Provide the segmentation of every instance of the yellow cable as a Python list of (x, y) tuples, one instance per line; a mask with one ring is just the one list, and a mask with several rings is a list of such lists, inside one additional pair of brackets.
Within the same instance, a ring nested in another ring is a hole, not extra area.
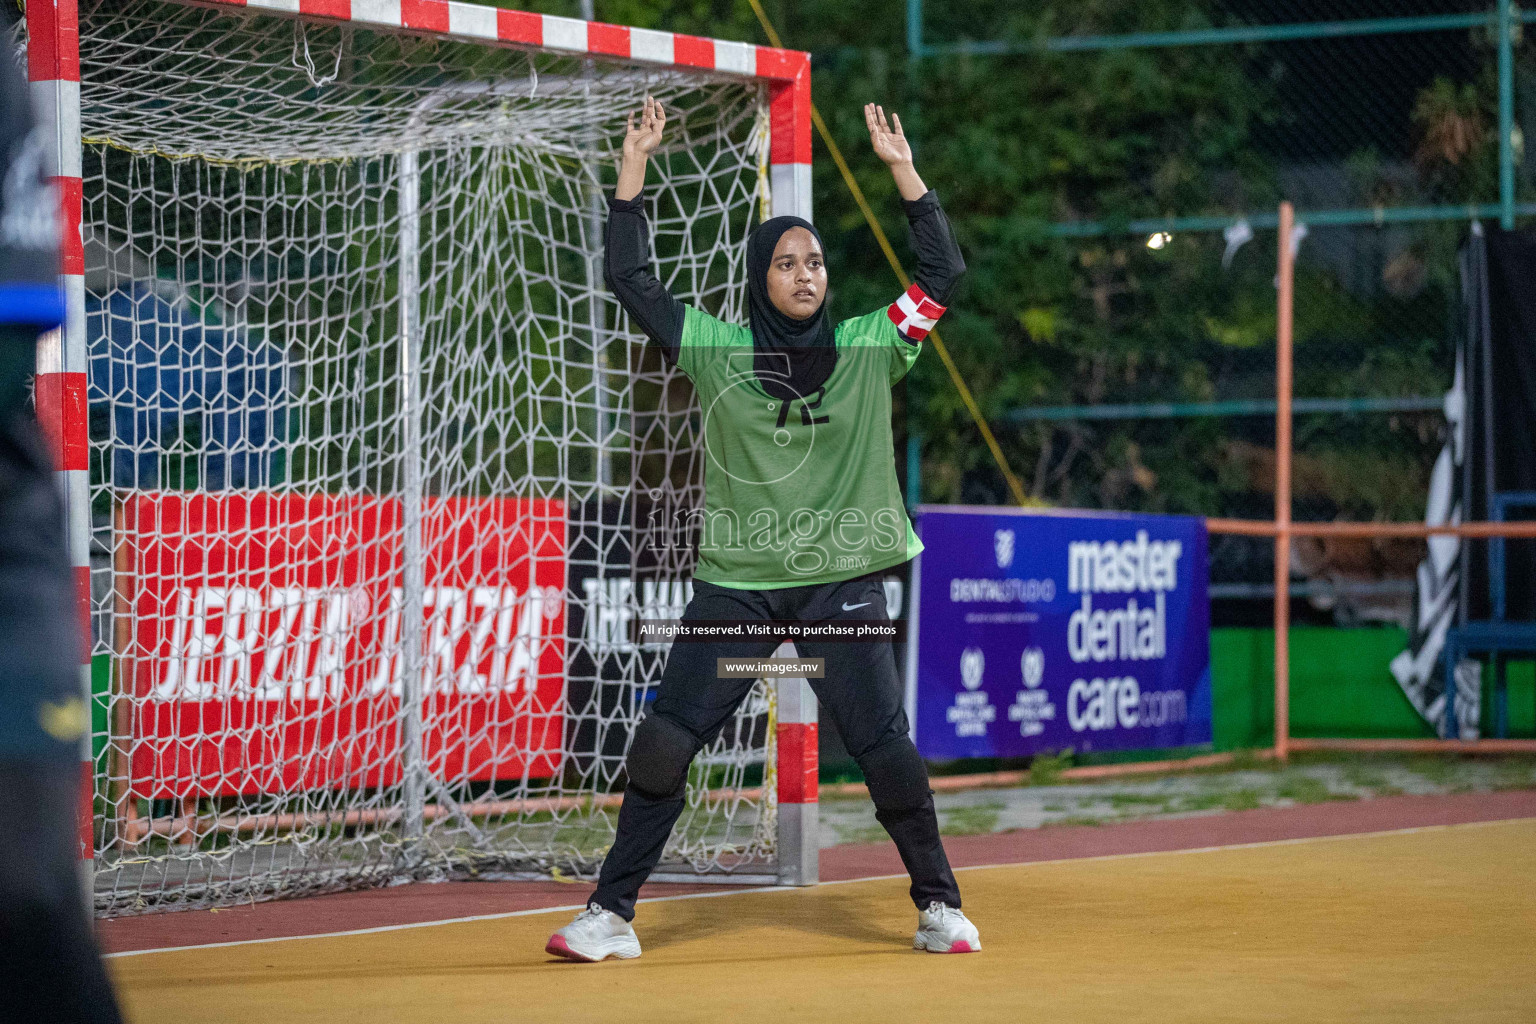
[[(926, 335), (939, 355), (950, 377), (983, 437), (1018, 504), (1025, 507), (1035, 504), (1026, 495), (1020, 482), (1007, 465), (1001, 449), (969, 389), (961, 376), (938, 331), (936, 327)], [(910, 282), (839, 148), (833, 139), (818, 109), (813, 102), (811, 109), (813, 123), (853, 197), (903, 288), (909, 287)], [(783, 44), (759, 0), (748, 0), (772, 45), (781, 49)]]

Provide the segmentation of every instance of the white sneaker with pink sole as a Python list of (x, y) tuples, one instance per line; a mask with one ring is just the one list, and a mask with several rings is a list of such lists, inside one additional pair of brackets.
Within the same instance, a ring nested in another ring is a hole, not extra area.
[(546, 953), (576, 961), (595, 962), (608, 958), (631, 959), (641, 956), (641, 946), (630, 923), (594, 902), (582, 910), (572, 922), (554, 933), (546, 945)]
[(919, 926), (913, 941), (914, 948), (934, 953), (961, 953), (982, 951), (978, 930), (959, 908), (952, 908), (941, 902), (932, 901), (926, 910), (919, 910)]

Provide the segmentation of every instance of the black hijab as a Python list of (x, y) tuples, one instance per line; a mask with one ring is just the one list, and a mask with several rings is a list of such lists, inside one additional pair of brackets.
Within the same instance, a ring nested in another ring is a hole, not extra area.
[(824, 254), (825, 249), (814, 226), (800, 217), (780, 216), (765, 221), (752, 232), (747, 243), (747, 266), (750, 327), (753, 339), (755, 376), (769, 395), (779, 399), (807, 398), (824, 384), (838, 361), (826, 295), (814, 315), (800, 321), (781, 312), (769, 298), (766, 280), (776, 246), (784, 234), (797, 226), (809, 231)]

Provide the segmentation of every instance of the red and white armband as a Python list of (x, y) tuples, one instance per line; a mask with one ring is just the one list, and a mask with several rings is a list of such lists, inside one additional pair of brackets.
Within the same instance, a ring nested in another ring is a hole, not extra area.
[(947, 309), (931, 299), (914, 283), (887, 310), (887, 314), (902, 335), (913, 341), (922, 341)]

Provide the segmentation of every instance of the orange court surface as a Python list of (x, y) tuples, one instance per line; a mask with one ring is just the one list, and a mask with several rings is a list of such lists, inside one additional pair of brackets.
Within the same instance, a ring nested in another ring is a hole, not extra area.
[[(915, 917), (902, 876), (852, 877), (801, 890), (692, 889), (642, 904), (635, 924), (646, 952), (640, 960), (592, 965), (556, 961), (542, 951), (547, 934), (567, 921), (586, 887), (469, 883), (335, 896), (208, 914), (173, 914), (105, 922), (102, 934), (130, 1022), (179, 1022), (529, 1022), (938, 1021), (950, 1022), (1323, 1021), (1531, 1021), (1536, 1011), (1536, 792), (1400, 798), (1096, 828), (1058, 828), (950, 840), (968, 912), (982, 931), (980, 955), (932, 956), (909, 948)], [(824, 876), (892, 866), (882, 850), (824, 850)], [(203, 944), (165, 950), (179, 936)]]

